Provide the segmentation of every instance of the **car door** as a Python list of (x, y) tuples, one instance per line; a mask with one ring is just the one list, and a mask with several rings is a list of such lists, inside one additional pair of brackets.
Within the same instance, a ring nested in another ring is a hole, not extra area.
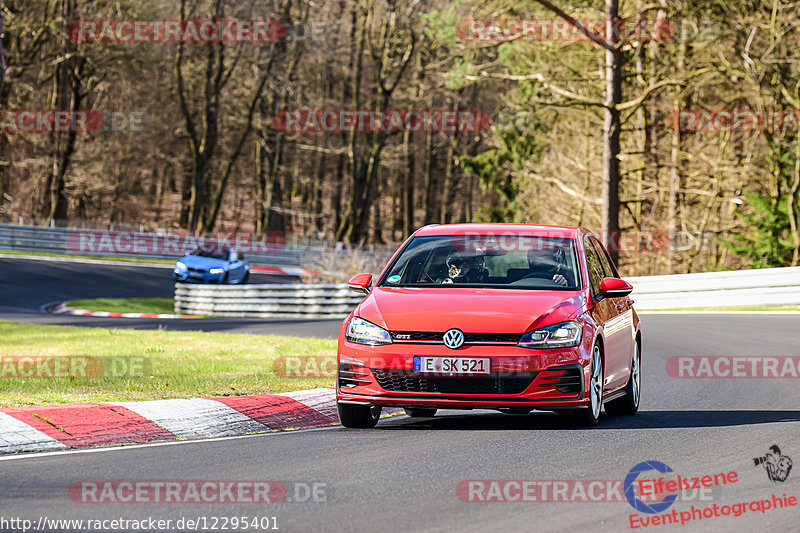
[(603, 298), (600, 294), (600, 284), (603, 278), (607, 277), (598, 252), (593, 243), (591, 238), (587, 236), (584, 241), (585, 256), (589, 274), (590, 288), (592, 296), (592, 304), (591, 313), (596, 323), (604, 328), (604, 389), (613, 389), (620, 380), (620, 367), (623, 363), (619, 347), (619, 337), (615, 337), (614, 333), (608, 334), (613, 330), (607, 326), (612, 326), (619, 313), (613, 300), (609, 298)]
[[(605, 299), (609, 304), (609, 310), (612, 314), (612, 318), (604, 324), (604, 332), (608, 349), (614, 353), (606, 355), (607, 359), (613, 361), (613, 369), (607, 374), (609, 387), (612, 389), (626, 384), (630, 371), (633, 346), (633, 320), (632, 301), (627, 296), (623, 297)], [(619, 275), (602, 244), (595, 238), (591, 236), (590, 241), (603, 268), (604, 277), (611, 277), (618, 278)]]

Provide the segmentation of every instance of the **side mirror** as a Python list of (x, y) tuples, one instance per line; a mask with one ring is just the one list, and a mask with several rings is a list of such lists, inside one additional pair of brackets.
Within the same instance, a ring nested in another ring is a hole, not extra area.
[(349, 288), (355, 291), (360, 293), (369, 294), (372, 284), (372, 273), (363, 273), (355, 276), (350, 279), (348, 283)]
[(629, 283), (619, 278), (607, 277), (601, 281), (600, 288), (600, 293), (603, 297), (614, 298), (623, 297), (628, 295), (632, 292), (633, 286)]

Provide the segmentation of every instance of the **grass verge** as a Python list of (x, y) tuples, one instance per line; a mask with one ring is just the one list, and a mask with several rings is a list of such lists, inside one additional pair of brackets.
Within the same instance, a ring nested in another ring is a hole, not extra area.
[[(334, 377), (291, 378), (276, 374), (273, 370), (274, 360), (286, 356), (336, 357), (336, 340), (203, 332), (152, 331), (33, 325), (0, 320), (0, 407), (81, 402), (128, 401), (180, 398), (228, 396), (277, 393), (334, 385)], [(107, 372), (96, 378), (20, 378), (18, 373), (23, 363), (8, 361), (9, 357), (57, 358), (69, 356), (116, 358), (112, 361), (104, 359), (106, 370), (114, 363), (136, 360), (143, 361), (144, 371), (134, 372), (135, 376), (114, 376)]]
[(143, 298), (121, 299), (101, 298), (97, 299), (76, 300), (68, 302), (67, 306), (77, 309), (84, 309), (90, 311), (97, 311), (127, 313), (141, 313), (174, 314), (174, 300), (171, 298)]

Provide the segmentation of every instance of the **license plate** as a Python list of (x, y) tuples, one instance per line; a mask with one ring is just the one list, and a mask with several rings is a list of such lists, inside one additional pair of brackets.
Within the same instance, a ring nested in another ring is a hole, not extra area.
[(458, 375), (489, 375), (491, 367), (491, 358), (443, 357), (414, 356), (414, 373)]

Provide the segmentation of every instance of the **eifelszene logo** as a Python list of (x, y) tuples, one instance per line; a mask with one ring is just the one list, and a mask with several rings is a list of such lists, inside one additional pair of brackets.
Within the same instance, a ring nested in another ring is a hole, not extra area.
[(753, 459), (755, 467), (761, 465), (766, 469), (768, 478), (774, 482), (783, 482), (787, 479), (792, 467), (792, 460), (787, 456), (781, 454), (781, 449), (776, 445), (772, 445), (765, 456), (758, 457)]
[(677, 498), (677, 493), (668, 494), (659, 502), (650, 502), (646, 503), (637, 497), (635, 492), (637, 479), (641, 473), (654, 470), (660, 473), (668, 473), (673, 471), (670, 467), (665, 464), (658, 461), (645, 461), (634, 466), (627, 475), (624, 481), (624, 493), (626, 498), (632, 507), (638, 511), (653, 514), (659, 513), (667, 509), (674, 503)]

